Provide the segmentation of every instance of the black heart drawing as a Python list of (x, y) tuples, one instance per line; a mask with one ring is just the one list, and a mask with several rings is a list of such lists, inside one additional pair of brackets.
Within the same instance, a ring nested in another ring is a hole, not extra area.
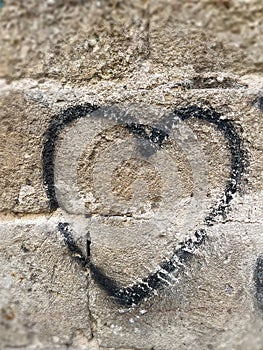
[[(89, 267), (95, 282), (111, 296), (119, 304), (126, 307), (135, 306), (151, 295), (158, 289), (164, 285), (169, 283), (169, 277), (170, 273), (179, 274), (182, 265), (192, 259), (196, 250), (204, 244), (207, 234), (205, 227), (214, 225), (216, 218), (221, 216), (225, 219), (228, 211), (229, 205), (235, 194), (240, 188), (242, 176), (245, 168), (246, 159), (242, 141), (235, 127), (231, 121), (225, 118), (211, 107), (202, 107), (195, 105), (190, 106), (178, 108), (161, 120), (158, 125), (150, 126), (137, 123), (135, 119), (131, 117), (128, 119), (133, 121), (129, 123), (125, 122), (125, 117), (116, 118), (119, 124), (126, 128), (131, 133), (136, 137), (146, 139), (152, 145), (151, 152), (156, 152), (161, 148), (165, 139), (169, 138), (169, 134), (173, 123), (177, 120), (185, 121), (191, 118), (202, 120), (207, 122), (214, 126), (225, 138), (231, 157), (231, 166), (229, 176), (226, 182), (224, 190), (218, 203), (213, 207), (208, 215), (204, 219), (203, 227), (197, 230), (193, 233), (192, 238), (187, 239), (179, 244), (169, 259), (160, 263), (154, 273), (150, 274), (139, 282), (127, 287), (122, 287), (113, 279), (105, 275), (101, 268), (97, 267), (90, 261), (85, 256), (81, 250), (74, 241), (70, 225), (67, 223), (59, 223), (58, 228), (63, 235), (66, 244), (69, 250), (76, 261), (85, 268)], [(51, 211), (57, 210), (58, 206), (54, 182), (54, 165), (56, 147), (56, 143), (59, 135), (63, 129), (77, 119), (88, 117), (92, 115), (97, 115), (96, 111), (107, 114), (109, 110), (107, 107), (100, 107), (87, 104), (82, 105), (78, 105), (68, 108), (52, 118), (48, 128), (44, 136), (44, 144), (42, 156), (43, 170), (43, 181), (49, 201)]]

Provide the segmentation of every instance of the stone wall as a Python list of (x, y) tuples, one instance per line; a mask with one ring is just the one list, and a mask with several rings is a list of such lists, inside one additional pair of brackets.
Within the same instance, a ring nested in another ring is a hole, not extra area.
[(263, 342), (263, 178), (262, 126), (263, 106), (263, 51), (261, 38), (263, 33), (262, 1), (227, 0), (221, 1), (86, 1), (76, 0), (16, 1), (8, 0), (0, 9), (0, 135), (1, 174), (0, 179), (0, 262), (0, 349), (72, 349), (165, 350), (188, 349), (261, 350)]

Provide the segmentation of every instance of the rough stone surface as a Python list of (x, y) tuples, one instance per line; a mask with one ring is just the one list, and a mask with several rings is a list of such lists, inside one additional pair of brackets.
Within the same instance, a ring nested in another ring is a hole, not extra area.
[[(125, 90), (122, 83), (100, 82), (96, 86), (81, 88), (74, 88), (70, 86), (63, 87), (51, 81), (41, 84), (31, 80), (27, 80), (9, 85), (2, 83), (1, 107), (1, 148), (0, 153), (3, 164), (0, 182), (1, 193), (0, 197), (1, 211), (11, 211), (15, 213), (31, 212), (38, 213), (49, 210), (42, 179), (42, 160), (43, 138), (50, 121), (61, 110), (74, 105), (88, 103), (100, 106), (118, 105), (125, 113), (129, 112), (139, 116), (145, 114), (144, 121), (149, 122), (160, 119), (162, 115), (173, 111), (176, 106), (186, 106), (195, 104), (201, 106), (210, 106), (227, 118), (234, 121), (243, 137), (250, 164), (246, 172), (245, 181), (249, 181), (242, 190), (255, 192), (262, 189), (262, 120), (262, 113), (259, 106), (259, 102), (261, 94), (260, 77), (245, 76), (242, 80), (232, 77), (216, 76), (212, 78), (217, 86), (217, 79), (230, 80), (241, 85), (236, 88), (200, 88), (191, 87), (187, 88), (183, 85), (192, 83), (185, 80), (171, 81), (168, 76), (157, 76), (143, 70), (126, 80)], [(224, 183), (226, 169), (229, 164), (229, 156), (222, 135), (203, 122), (192, 120), (187, 123), (192, 129), (196, 136), (206, 159), (210, 190), (214, 189), (220, 182)], [(65, 157), (71, 153), (69, 148)], [(146, 101), (149, 101), (150, 109)]]
[(262, 331), (263, 323), (262, 318), (253, 300), (255, 291), (254, 289), (253, 272), (255, 265), (254, 257), (262, 251), (262, 226), (258, 224), (241, 224), (234, 221), (223, 225), (214, 227), (209, 233), (210, 238), (205, 248), (197, 254), (195, 262), (190, 266), (186, 266), (184, 273), (172, 283), (146, 302), (133, 309), (126, 309), (115, 304), (110, 298), (105, 296), (94, 284), (91, 295), (91, 310), (98, 322), (97, 327), (98, 336), (103, 346), (117, 348), (121, 345), (125, 348), (131, 346), (136, 349), (171, 349), (171, 344), (175, 344), (174, 349), (207, 349), (245, 349), (251, 347), (260, 350), (262, 346)]
[[(72, 0), (20, 1), (6, 0), (0, 10), (0, 156), (1, 164), (0, 189), (0, 349), (11, 349), (166, 350), (187, 349), (216, 350), (262, 350), (263, 339), (262, 268), (263, 244), (262, 223), (263, 211), (262, 195), (263, 187), (263, 92), (262, 67), (263, 4), (261, 0), (187, 1), (90, 1)], [(168, 273), (165, 264), (172, 257), (175, 268)], [(154, 283), (145, 277), (160, 273)], [(149, 293), (137, 288), (141, 284)], [(127, 299), (130, 289), (135, 292)]]
[(1, 29), (0, 41), (3, 53), (1, 57), (1, 75), (11, 79), (25, 76), (43, 79), (47, 77), (61, 80), (65, 82), (81, 82), (85, 85), (90, 80), (103, 80), (122, 79), (128, 76), (145, 62), (153, 62), (152, 71), (160, 72), (164, 69), (174, 76), (196, 72), (200, 73), (226, 70), (234, 72), (254, 71), (262, 71), (262, 44), (260, 39), (262, 32), (262, 4), (261, 0), (245, 1), (241, 0), (217, 1), (173, 1), (134, 1), (131, 5), (130, 1), (92, 1), (86, 2), (81, 0), (63, 1), (58, 0), (37, 2), (33, 1), (21, 2), (9, 0), (1, 10)]
[(90, 321), (87, 292), (87, 280), (84, 272), (70, 259), (64, 246), (63, 241), (56, 228), (56, 221), (47, 217), (33, 218), (25, 220), (14, 220), (1, 224), (1, 243), (0, 250), (1, 276), (1, 291), (0, 308), (1, 312), (0, 325), (0, 349), (12, 347), (31, 346), (40, 347), (71, 345), (79, 341), (79, 345), (84, 340), (86, 344), (91, 337)]

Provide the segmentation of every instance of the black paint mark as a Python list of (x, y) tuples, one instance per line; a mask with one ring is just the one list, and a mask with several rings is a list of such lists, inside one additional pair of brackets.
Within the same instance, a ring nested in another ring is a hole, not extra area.
[(122, 288), (112, 279), (106, 276), (101, 269), (91, 263), (90, 266), (93, 278), (109, 295), (113, 296), (118, 303), (123, 306), (130, 307), (139, 304), (144, 299), (148, 297), (154, 293), (154, 291), (171, 282), (170, 274), (173, 273), (173, 279), (177, 271), (177, 275), (182, 268), (182, 264), (185, 264), (191, 260), (196, 249), (204, 243), (206, 238), (206, 233), (204, 229), (195, 232), (193, 240), (191, 238), (180, 244), (180, 248), (178, 248), (170, 259), (160, 264), (157, 271), (153, 274), (151, 274), (138, 283), (128, 287)]
[(133, 135), (138, 137), (138, 150), (143, 157), (147, 158), (151, 156), (156, 152), (162, 147), (163, 143), (169, 136), (167, 133), (160, 129), (155, 127), (147, 126), (133, 122), (129, 124), (126, 123), (122, 125), (127, 128)]
[(72, 258), (80, 265), (84, 268), (86, 268), (87, 264), (87, 259), (84, 255), (80, 248), (77, 246), (74, 240), (70, 226), (68, 223), (64, 223), (60, 222), (58, 225), (59, 232), (61, 233), (64, 239), (64, 241), (71, 254)]
[(159, 129), (154, 127), (146, 126), (142, 124), (135, 123), (131, 123), (129, 124), (125, 124), (125, 127), (133, 134), (148, 140), (154, 144), (156, 144), (160, 147), (161, 147), (165, 139), (167, 139), (169, 135), (162, 130)]
[(51, 122), (44, 136), (44, 146), (42, 154), (43, 180), (46, 191), (49, 201), (50, 210), (53, 211), (58, 208), (58, 204), (55, 191), (54, 180), (54, 171), (55, 149), (56, 144), (58, 136), (62, 130), (65, 126), (80, 118), (85, 117), (94, 111), (99, 108), (97, 106), (93, 106), (89, 104), (85, 104), (68, 108), (51, 120)]
[[(231, 154), (231, 167), (229, 177), (222, 195), (219, 202), (204, 219), (204, 226), (211, 226), (215, 223), (215, 218), (219, 216), (226, 218), (228, 207), (235, 194), (240, 188), (242, 175), (245, 168), (245, 152), (242, 146), (242, 141), (231, 121), (224, 118), (212, 108), (204, 108), (194, 105), (177, 109), (173, 113), (162, 119), (160, 123), (154, 127), (141, 124), (134, 122), (127, 123), (124, 118), (119, 115), (120, 111), (114, 110), (117, 116), (115, 119), (119, 124), (126, 128), (135, 136), (141, 140), (145, 140), (151, 147), (150, 153), (156, 152), (161, 148), (163, 143), (169, 136), (170, 131), (172, 127), (178, 120), (185, 121), (191, 118), (203, 120), (213, 125), (222, 133), (227, 142), (229, 150)], [(59, 223), (59, 229), (65, 238), (65, 242), (69, 250), (77, 262), (83, 267), (89, 266), (94, 280), (111, 296), (120, 304), (128, 307), (139, 304), (142, 300), (151, 295), (158, 289), (169, 283), (170, 278), (169, 274), (173, 272), (173, 275), (179, 274), (182, 269), (184, 264), (189, 262), (193, 257), (195, 250), (204, 244), (207, 236), (205, 229), (201, 228), (194, 233), (193, 237), (179, 244), (179, 248), (176, 249), (170, 258), (160, 263), (155, 273), (151, 274), (140, 282), (128, 287), (121, 287), (111, 278), (105, 275), (105, 273), (86, 258), (74, 242), (68, 224)], [(72, 107), (64, 111), (52, 120), (45, 137), (45, 142), (43, 152), (43, 177), (45, 186), (50, 203), (50, 209), (55, 210), (58, 206), (54, 185), (54, 162), (56, 142), (59, 134), (64, 127), (75, 120), (83, 117), (87, 117), (95, 112), (99, 107), (88, 105)], [(90, 242), (87, 240), (87, 249), (90, 254)], [(101, 113), (108, 110), (100, 109)], [(107, 114), (111, 115), (110, 110)]]
[(191, 106), (189, 107), (183, 108), (175, 110), (174, 115), (184, 121), (190, 118), (195, 118), (206, 121), (215, 126), (223, 135), (228, 144), (231, 155), (231, 166), (229, 179), (226, 184), (223, 194), (218, 204), (211, 211), (205, 219), (205, 224), (209, 226), (213, 225), (215, 217), (221, 215), (225, 220), (227, 212), (226, 211), (234, 195), (239, 189), (241, 182), (241, 178), (245, 168), (245, 152), (242, 146), (242, 141), (231, 121), (225, 119), (216, 111), (210, 108), (203, 108), (196, 106)]
[(87, 236), (86, 245), (87, 257), (87, 261), (90, 262), (91, 252), (91, 241), (90, 232), (88, 232)]
[(256, 265), (254, 275), (255, 282), (256, 288), (256, 298), (259, 309), (263, 312), (263, 255), (257, 258)]

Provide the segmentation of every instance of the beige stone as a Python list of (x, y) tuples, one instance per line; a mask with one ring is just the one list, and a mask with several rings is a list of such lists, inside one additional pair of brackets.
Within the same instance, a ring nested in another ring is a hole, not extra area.
[(262, 243), (261, 224), (241, 224), (234, 221), (223, 225), (217, 225), (209, 231), (209, 242), (196, 255), (195, 259), (190, 266), (186, 266), (183, 273), (179, 277), (175, 277), (170, 286), (166, 286), (146, 301), (136, 307), (129, 309), (116, 304), (113, 300), (93, 284), (91, 291), (91, 309), (97, 324), (97, 332), (101, 346), (116, 348), (121, 347), (147, 349), (208, 349), (245, 349), (249, 347), (260, 350), (262, 346), (262, 331), (263, 323), (262, 318), (256, 307), (253, 274), (255, 263), (255, 256), (262, 253)]
[[(263, 111), (262, 62), (263, 7), (261, 0), (143, 1), (92, 1), (70, 0), (22, 1), (6, 0), (0, 11), (0, 156), (1, 164), (0, 187), (1, 274), (0, 283), (0, 348), (119, 350), (178, 350), (204, 349), (225, 350), (262, 350), (263, 337), (262, 305), (256, 290), (256, 262), (263, 252), (262, 220), (263, 162), (262, 115)], [(153, 274), (164, 259), (168, 259), (181, 242), (205, 226), (204, 219), (221, 198), (230, 174), (231, 156), (225, 136), (210, 123), (192, 118), (169, 130), (169, 136), (157, 151), (147, 139), (154, 127), (162, 131), (167, 131), (163, 118), (176, 109), (192, 105), (213, 109), (234, 125), (245, 151), (245, 168), (239, 190), (235, 195), (226, 217), (216, 217), (214, 226), (207, 227), (207, 242), (193, 252), (191, 261), (181, 264), (181, 270), (170, 274), (168, 283), (135, 306), (122, 306), (92, 279), (90, 260), (118, 285), (125, 287), (138, 283), (149, 274)], [(50, 203), (43, 178), (42, 154), (49, 125), (65, 110), (86, 103), (101, 107), (96, 112), (73, 122), (60, 131), (55, 145), (54, 162), (55, 193), (60, 208), (50, 214)], [(59, 222), (69, 224), (72, 237), (87, 259), (85, 269), (75, 262), (79, 253), (71, 253), (58, 229)], [(117, 113), (124, 123), (138, 122), (145, 125), (145, 136), (141, 138), (130, 132), (116, 118)]]
[(57, 346), (61, 347), (67, 344), (72, 344), (82, 337), (86, 344), (91, 337), (90, 321), (87, 291), (88, 284), (85, 273), (70, 258), (63, 242), (63, 238), (59, 235), (56, 226), (56, 220), (45, 217), (34, 217), (30, 219), (7, 222), (1, 224), (1, 242), (0, 251), (1, 271), (0, 326), (0, 349), (14, 347), (31, 346), (45, 348)]

